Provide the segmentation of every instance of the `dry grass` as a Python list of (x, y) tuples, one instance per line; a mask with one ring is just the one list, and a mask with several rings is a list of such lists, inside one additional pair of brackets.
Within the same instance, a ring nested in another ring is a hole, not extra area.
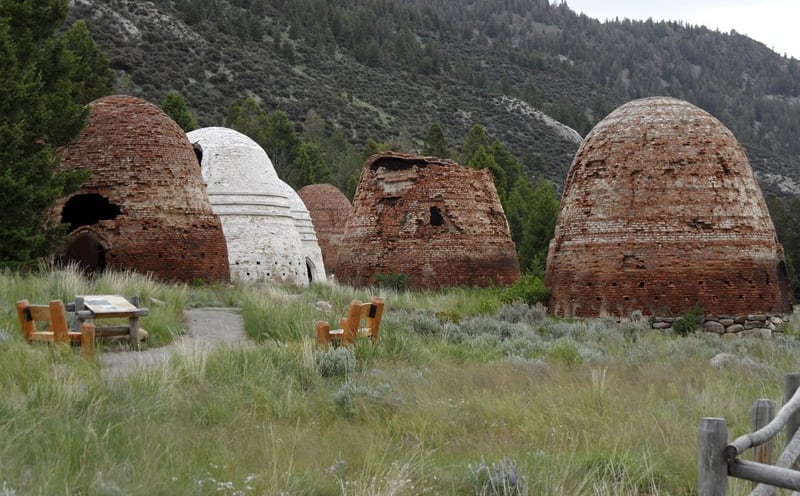
[[(240, 303), (257, 344), (246, 349), (190, 347), (164, 365), (108, 381), (95, 363), (79, 360), (67, 349), (24, 345), (9, 308), (18, 294), (33, 294), (38, 300), (96, 289), (127, 293), (137, 291), (166, 302), (219, 301), (219, 288), (170, 287), (124, 274), (90, 282), (73, 273), (46, 273), (39, 277), (2, 274), (5, 339), (0, 344), (0, 480), (5, 494), (315, 494), (328, 495), (504, 494), (557, 495), (693, 495), (697, 425), (703, 416), (725, 417), (733, 437), (749, 429), (749, 408), (761, 396), (780, 401), (783, 374), (796, 371), (800, 346), (791, 336), (774, 341), (742, 340), (730, 343), (699, 336), (677, 337), (645, 332), (633, 335), (611, 321), (557, 322), (520, 307), (487, 313), (496, 303), (493, 292), (456, 290), (441, 293), (383, 293), (388, 308), (380, 344), (355, 347), (356, 371), (343, 376), (321, 377), (315, 359), (312, 318), (335, 318), (352, 298), (366, 299), (371, 294), (346, 288), (316, 287), (303, 291), (270, 287), (230, 288), (229, 303)], [(737, 359), (723, 368), (712, 368), (708, 360), (719, 352), (733, 353)], [(731, 482), (731, 494), (746, 494), (748, 484)], [(319, 309), (320, 300), (331, 304), (331, 310)]]

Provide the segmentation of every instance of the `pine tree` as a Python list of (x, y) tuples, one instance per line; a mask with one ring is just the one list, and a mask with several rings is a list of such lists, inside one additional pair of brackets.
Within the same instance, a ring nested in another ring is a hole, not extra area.
[(285, 112), (279, 111), (272, 111), (266, 117), (266, 127), (257, 134), (256, 140), (268, 154), (277, 172), (280, 177), (287, 177), (297, 156), (301, 142), (294, 125)]
[(559, 211), (559, 203), (554, 186), (543, 177), (537, 176), (534, 186), (532, 200), (529, 206), (530, 215), (527, 225), (527, 235), (533, 257), (532, 261), (525, 267), (530, 267), (540, 271), (544, 271), (550, 241), (552, 240)]
[(70, 75), (73, 87), (73, 100), (79, 104), (87, 104), (97, 98), (111, 94), (114, 89), (114, 76), (109, 64), (109, 58), (101, 52), (93, 40), (84, 20), (78, 20), (64, 34), (64, 44), (72, 56)]
[(492, 175), (496, 190), (500, 198), (501, 202), (505, 201), (507, 188), (505, 171), (498, 165), (493, 156), (489, 154), (484, 146), (479, 146), (467, 165), (476, 169), (488, 169)]
[(488, 135), (481, 125), (475, 124), (470, 129), (465, 139), (462, 149), (462, 163), (469, 163), (473, 156), (481, 146), (487, 149), (490, 147), (490, 140)]
[(435, 120), (431, 125), (423, 141), (422, 154), (428, 156), (435, 156), (441, 158), (449, 158), (450, 154), (446, 142), (443, 129), (441, 123)]
[(57, 34), (65, 19), (67, 10), (67, 1), (0, 1), (0, 211), (0, 265), (17, 265), (48, 255), (63, 241), (64, 229), (48, 214), (57, 200), (77, 189), (86, 176), (80, 172), (57, 173), (58, 157), (54, 150), (69, 143), (83, 127), (88, 111), (83, 104), (100, 96), (109, 88), (109, 81), (103, 79), (102, 58), (82, 25), (77, 24), (63, 35)]
[(197, 120), (194, 115), (189, 109), (183, 96), (178, 91), (172, 90), (166, 94), (162, 102), (161, 108), (186, 132), (194, 130), (199, 127)]
[(541, 274), (545, 267), (549, 244), (553, 236), (559, 209), (559, 204), (554, 187), (545, 179), (537, 176), (534, 187), (526, 177), (520, 176), (510, 191), (508, 200), (504, 206), (513, 240), (516, 245), (520, 267), (526, 272)]
[(289, 182), (291, 186), (297, 189), (310, 184), (329, 183), (331, 174), (330, 165), (326, 162), (320, 147), (307, 139), (300, 146), (291, 176)]
[(509, 194), (508, 199), (504, 207), (511, 234), (512, 239), (515, 244), (520, 266), (523, 270), (529, 267), (535, 256), (534, 250), (529, 239), (530, 230), (526, 228), (530, 219), (530, 206), (533, 202), (533, 189), (529, 180), (525, 177), (520, 177), (514, 184)]
[(496, 139), (487, 150), (488, 153), (493, 156), (496, 162), (505, 172), (508, 186), (512, 188), (519, 178), (523, 176), (523, 165), (518, 161), (514, 157), (502, 144), (499, 140)]
[(266, 113), (256, 99), (249, 95), (241, 104), (234, 103), (229, 107), (225, 121), (225, 126), (238, 131), (256, 141), (260, 133), (268, 126)]
[(800, 279), (796, 271), (796, 267), (800, 267), (800, 197), (796, 197), (788, 203), (774, 195), (770, 194), (765, 199), (779, 240), (783, 248), (785, 261), (791, 289), (795, 300), (800, 297)]

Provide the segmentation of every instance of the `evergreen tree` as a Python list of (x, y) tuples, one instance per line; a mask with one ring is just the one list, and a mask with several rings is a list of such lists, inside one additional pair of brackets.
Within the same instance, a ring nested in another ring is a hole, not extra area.
[(535, 256), (534, 250), (530, 242), (530, 231), (527, 227), (530, 217), (530, 207), (533, 203), (533, 189), (529, 180), (525, 177), (520, 177), (514, 184), (509, 194), (507, 202), (504, 206), (504, 210), (508, 221), (512, 239), (515, 244), (520, 267), (524, 270), (530, 267), (531, 263)]
[(71, 55), (70, 73), (73, 89), (72, 100), (79, 104), (87, 104), (98, 98), (112, 94), (114, 87), (114, 75), (109, 65), (108, 57), (102, 53), (94, 42), (84, 20), (78, 20), (65, 33), (63, 39), (65, 45)]
[(330, 166), (325, 160), (320, 147), (309, 140), (305, 140), (300, 146), (290, 179), (290, 185), (296, 189), (310, 184), (329, 183), (331, 172)]
[(363, 151), (362, 156), (364, 160), (368, 159), (371, 156), (385, 150), (380, 143), (378, 143), (373, 137), (369, 137), (363, 147)]
[(800, 197), (795, 197), (788, 203), (774, 195), (770, 194), (765, 199), (779, 240), (782, 245), (791, 289), (796, 302), (800, 296), (800, 279), (796, 271), (796, 267), (800, 267)]
[(512, 235), (512, 239), (516, 245), (520, 266), (525, 272), (531, 272), (535, 274), (541, 274), (545, 267), (549, 244), (553, 236), (559, 210), (559, 203), (556, 196), (555, 187), (542, 177), (536, 177), (534, 188), (526, 177), (522, 176), (516, 182), (510, 193), (505, 209)]
[(435, 156), (441, 158), (449, 158), (450, 154), (446, 142), (443, 129), (441, 123), (435, 120), (431, 125), (423, 141), (422, 154), (428, 156)]
[(315, 142), (320, 143), (324, 140), (327, 134), (326, 131), (327, 125), (323, 117), (313, 109), (310, 109), (307, 113), (302, 125), (303, 132), (305, 137)]
[(173, 90), (168, 92), (165, 96), (162, 103), (161, 108), (186, 132), (194, 130), (199, 127), (197, 120), (188, 107), (183, 96), (177, 91)]
[[(523, 167), (521, 163), (515, 159), (513, 155), (505, 148), (499, 140), (496, 139), (487, 150), (488, 153), (493, 156), (497, 164), (505, 171), (506, 179), (509, 188), (513, 188), (519, 178), (523, 177)], [(524, 179), (528, 182), (527, 178)]]
[(530, 249), (533, 255), (533, 260), (524, 266), (541, 272), (545, 269), (549, 244), (553, 237), (559, 211), (559, 201), (557, 197), (555, 187), (543, 177), (537, 176), (533, 191), (532, 201), (529, 207), (530, 211), (530, 216), (527, 223), (527, 240), (530, 244)]
[(57, 200), (77, 189), (86, 175), (80, 172), (57, 173), (58, 157), (54, 150), (69, 143), (83, 127), (88, 111), (82, 104), (103, 94), (108, 84), (100, 79), (89, 80), (86, 69), (102, 58), (92, 59), (97, 53), (81, 24), (61, 35), (56, 35), (66, 17), (67, 1), (0, 1), (0, 211), (0, 264), (15, 265), (48, 255), (63, 241), (64, 230), (48, 213)]
[(267, 114), (254, 97), (248, 96), (241, 104), (235, 103), (229, 107), (225, 120), (225, 125), (248, 136), (261, 146), (269, 156), (279, 177), (286, 179), (292, 177), (294, 165), (301, 143), (294, 125), (285, 112), (275, 111)]
[(266, 118), (266, 127), (257, 134), (256, 140), (268, 154), (280, 178), (287, 177), (297, 156), (301, 142), (294, 125), (285, 112), (279, 111), (269, 112)]
[(493, 156), (488, 153), (485, 147), (480, 146), (469, 161), (468, 165), (476, 169), (488, 169), (492, 176), (497, 191), (500, 198), (501, 202), (505, 201), (507, 188), (505, 171), (498, 165)]
[(462, 163), (469, 163), (473, 156), (481, 146), (487, 149), (490, 147), (490, 140), (488, 135), (481, 125), (475, 124), (470, 129), (465, 139), (462, 149)]
[(227, 113), (225, 121), (225, 126), (238, 131), (256, 141), (260, 133), (268, 126), (267, 121), (267, 115), (258, 102), (254, 97), (248, 96), (241, 104), (235, 103), (230, 106)]

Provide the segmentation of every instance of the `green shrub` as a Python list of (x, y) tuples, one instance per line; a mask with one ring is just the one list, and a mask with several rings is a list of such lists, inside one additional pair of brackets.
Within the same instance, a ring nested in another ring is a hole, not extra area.
[(567, 340), (560, 340), (553, 343), (547, 351), (546, 353), (548, 358), (562, 363), (569, 366), (581, 364), (582, 360), (581, 355), (575, 343)]
[(340, 377), (345, 378), (355, 371), (356, 363), (355, 353), (350, 348), (344, 347), (331, 348), (327, 351), (317, 350), (315, 358), (317, 369), (322, 377)]
[(414, 312), (402, 311), (401, 315), (404, 315), (407, 319), (408, 326), (413, 333), (424, 336), (439, 335), (443, 332), (443, 322), (430, 312)]
[(390, 384), (382, 384), (372, 387), (361, 385), (348, 381), (341, 385), (334, 395), (333, 399), (340, 413), (344, 416), (351, 419), (364, 416), (388, 414), (395, 411), (401, 399), (393, 391)]
[(703, 308), (696, 306), (689, 309), (684, 315), (673, 322), (673, 330), (678, 334), (684, 336), (695, 332), (699, 326), (703, 323), (704, 313), (705, 313)]
[(405, 291), (408, 287), (410, 278), (408, 274), (392, 272), (391, 274), (375, 273), (374, 278), (376, 283), (379, 287), (391, 289), (398, 291)]
[(461, 316), (459, 312), (453, 311), (437, 311), (435, 314), (436, 318), (443, 324), (447, 322), (457, 324), (461, 321)]
[(502, 307), (497, 313), (498, 320), (513, 323), (523, 323), (528, 325), (535, 326), (545, 321), (547, 317), (547, 310), (545, 306), (540, 303), (532, 306), (520, 301), (516, 301)]
[(527, 494), (527, 478), (519, 473), (517, 463), (513, 460), (509, 459), (505, 459), (499, 463), (492, 463), (490, 467), (482, 458), (481, 462), (474, 466), (469, 465), (469, 475), (472, 486), (473, 494), (481, 496), (514, 496)]
[(520, 301), (524, 302), (530, 305), (542, 304), (546, 304), (549, 298), (551, 293), (550, 289), (545, 286), (541, 278), (528, 274), (522, 276), (511, 286), (504, 291), (501, 296), (501, 300), (505, 303), (510, 303)]

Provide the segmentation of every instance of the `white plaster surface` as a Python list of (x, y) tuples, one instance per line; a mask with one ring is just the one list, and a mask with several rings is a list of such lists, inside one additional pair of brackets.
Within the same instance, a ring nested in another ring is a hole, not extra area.
[[(309, 282), (306, 261), (308, 248), (307, 233), (301, 233), (297, 226), (296, 200), (289, 195), (291, 188), (279, 179), (266, 152), (250, 138), (234, 130), (220, 127), (209, 127), (187, 133), (190, 142), (199, 144), (203, 150), (202, 171), (213, 211), (219, 216), (226, 239), (232, 279), (243, 281), (273, 280), (306, 286)], [(324, 273), (320, 254), (319, 266)], [(313, 280), (319, 280), (316, 275), (312, 273)]]
[(312, 280), (316, 282), (322, 282), (326, 281), (326, 273), (321, 251), (311, 218), (310, 213), (302, 200), (295, 190), (285, 182), (281, 181), (285, 193), (289, 200), (291, 210), (294, 224), (299, 233), (303, 249), (305, 260), (311, 275)]

